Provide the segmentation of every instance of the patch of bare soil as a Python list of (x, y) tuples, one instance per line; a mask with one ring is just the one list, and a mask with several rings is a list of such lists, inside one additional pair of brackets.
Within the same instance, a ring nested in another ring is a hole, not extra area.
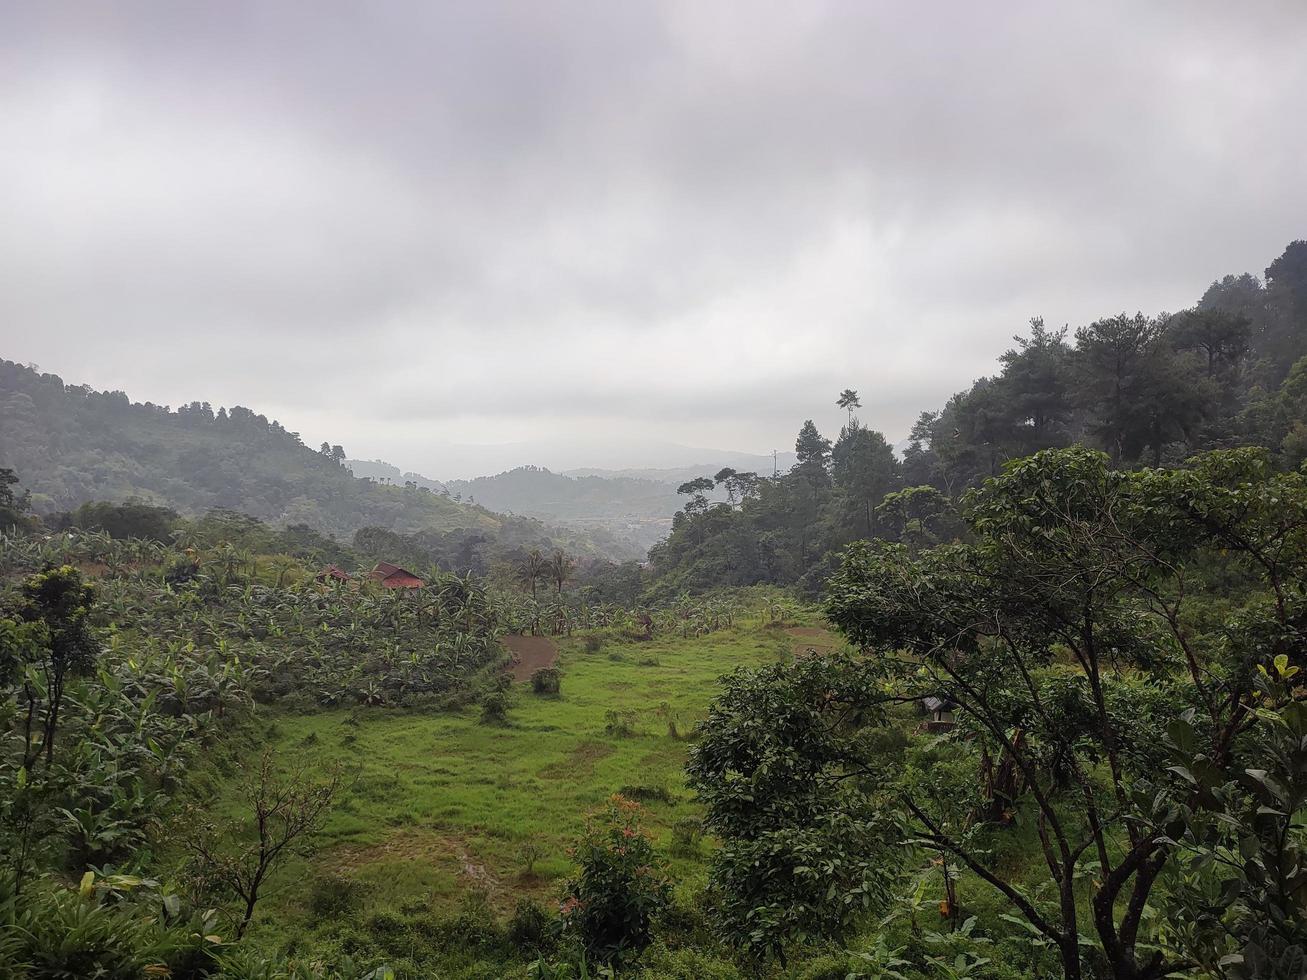
[(558, 657), (558, 651), (552, 640), (546, 637), (515, 635), (501, 637), (501, 642), (511, 653), (513, 661), (509, 670), (515, 682), (527, 682), (536, 670), (554, 666)]

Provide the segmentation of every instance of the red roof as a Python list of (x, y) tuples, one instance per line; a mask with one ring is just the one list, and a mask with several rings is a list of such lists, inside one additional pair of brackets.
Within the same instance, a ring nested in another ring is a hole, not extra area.
[(370, 574), (371, 578), (380, 581), (385, 588), (423, 588), (424, 582), (411, 572), (403, 568), (387, 562), (379, 562)]
[(315, 577), (319, 581), (323, 581), (330, 579), (341, 581), (349, 581), (351, 576), (335, 564), (329, 564)]

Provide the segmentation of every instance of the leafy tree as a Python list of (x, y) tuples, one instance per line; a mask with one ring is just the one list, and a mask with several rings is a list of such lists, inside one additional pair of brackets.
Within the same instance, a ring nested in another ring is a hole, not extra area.
[(1016, 346), (999, 357), (1004, 369), (1000, 384), (1000, 398), (1011, 423), (1016, 453), (1027, 453), (1065, 444), (1070, 436), (1069, 427), (1075, 413), (1070, 382), (1071, 351), (1066, 342), (1067, 329), (1048, 330), (1042, 318), (1031, 319), (1030, 337), (1014, 336)]
[[(1083, 971), (1079, 880), (1086, 862), (1097, 862), (1087, 911), (1104, 968), (1114, 978), (1162, 977), (1187, 963), (1148, 948), (1139, 931), (1157, 900), (1153, 887), (1175, 851), (1178, 812), (1172, 785), (1155, 782), (1164, 762), (1158, 755), (1166, 719), (1193, 705), (1202, 722), (1213, 765), (1226, 765), (1258, 716), (1253, 667), (1283, 653), (1292, 662), (1303, 657), (1307, 606), (1294, 583), (1307, 571), (1307, 475), (1274, 473), (1265, 454), (1249, 451), (1210, 454), (1189, 470), (1129, 472), (1111, 469), (1105, 456), (1082, 448), (1045, 452), (1017, 463), (967, 497), (963, 509), (974, 543), (939, 546), (914, 556), (899, 546), (855, 546), (831, 587), (827, 615), (857, 644), (897, 671), (905, 690), (948, 698), (983, 758), (1000, 758), (1020, 772), (1015, 805), (1031, 808), (1055, 904), (1045, 906), (986, 862), (919, 799), (903, 798), (925, 841), (950, 853), (1010, 900), (1036, 936), (1058, 949), (1065, 977), (1079, 978)], [(1219, 557), (1256, 588), (1236, 614), (1205, 629), (1194, 618), (1190, 565)]]
[(14, 490), (20, 481), (12, 469), (0, 468), (0, 531), (6, 531), (26, 523), (29, 504), (29, 498), (26, 493), (20, 494)]
[(634, 962), (653, 940), (653, 921), (670, 901), (671, 888), (651, 842), (640, 826), (639, 805), (620, 796), (613, 796), (600, 816), (592, 819), (575, 850), (577, 873), (568, 883), (561, 911), (565, 932), (575, 932), (591, 962), (620, 967)]
[[(43, 750), (47, 767), (53, 761), (58, 725), (69, 679), (92, 670), (102, 649), (90, 622), (95, 592), (75, 567), (65, 565), (33, 576), (23, 582), (15, 612), (17, 621), (39, 626), (39, 641), (22, 643), (17, 653), (26, 658), (22, 688), (26, 708), (23, 767), (30, 769), (39, 751)], [(33, 741), (33, 726), (38, 707), (43, 703), (40, 746)], [(35, 635), (29, 632), (26, 637), (30, 641)]]
[(549, 560), (548, 574), (555, 583), (557, 595), (562, 596), (564, 586), (571, 578), (575, 569), (575, 560), (569, 556), (561, 549), (556, 549)]
[(243, 936), (253, 918), (260, 893), (270, 876), (291, 856), (294, 844), (320, 829), (342, 784), (339, 771), (322, 780), (311, 779), (303, 770), (279, 772), (271, 749), (264, 751), (255, 767), (245, 771), (240, 788), (247, 810), (237, 828), (219, 828), (196, 806), (184, 814), (184, 841), (203, 878), (235, 893), (241, 904), (236, 927), (237, 939)]
[(537, 581), (548, 573), (549, 563), (542, 552), (538, 549), (532, 549), (519, 564), (518, 572), (521, 579), (529, 585), (533, 599), (537, 598)]
[(1172, 330), (1172, 340), (1177, 349), (1197, 351), (1205, 361), (1207, 377), (1211, 380), (1223, 375), (1233, 380), (1250, 351), (1251, 321), (1244, 315), (1227, 313), (1217, 310), (1193, 310), (1178, 315)]
[(875, 515), (876, 508), (886, 494), (897, 488), (899, 477), (899, 464), (892, 448), (881, 433), (855, 424), (843, 430), (831, 453), (833, 479), (839, 506), (844, 540), (851, 540), (861, 536), (872, 537), (877, 531)]
[(796, 462), (795, 471), (801, 474), (810, 484), (817, 485), (829, 480), (828, 468), (832, 443), (820, 434), (812, 420), (806, 420), (803, 425), (796, 439)]
[(738, 477), (737, 471), (730, 467), (724, 467), (716, 473), (712, 479), (715, 487), (725, 486), (728, 496), (728, 504), (733, 508), (736, 504), (736, 481)]
[(1268, 314), (1262, 332), (1254, 338), (1258, 353), (1269, 363), (1269, 380), (1278, 381), (1295, 361), (1307, 353), (1307, 241), (1299, 240), (1291, 243), (1265, 270), (1266, 293)]
[(854, 428), (854, 417), (853, 413), (855, 409), (861, 407), (861, 403), (858, 394), (856, 390), (846, 388), (840, 394), (836, 402), (837, 406), (848, 411), (848, 428)]
[(1167, 725), (1167, 743), (1186, 791), (1180, 797), (1183, 835), (1176, 835), (1184, 849), (1184, 862), (1171, 887), (1176, 900), (1170, 918), (1180, 944), (1207, 970), (1239, 980), (1258, 978), (1295, 980), (1307, 972), (1307, 841), (1299, 817), (1307, 808), (1307, 706), (1294, 688), (1302, 670), (1281, 653), (1268, 669), (1261, 664), (1255, 682), (1261, 701), (1240, 759), (1222, 761), (1211, 757), (1197, 712), (1189, 712)]
[(883, 721), (883, 693), (876, 673), (841, 659), (812, 657), (794, 663), (734, 672), (712, 704), (687, 765), (688, 781), (706, 808), (705, 826), (722, 839), (722, 848), (714, 854), (711, 881), (715, 914), (731, 942), (758, 956), (772, 953), (783, 960), (786, 945), (812, 937), (838, 940), (884, 902), (897, 865), (894, 853), (897, 829), (886, 821), (871, 792), (878, 780), (870, 743), (862, 737), (862, 727)]
[(178, 520), (178, 514), (170, 508), (156, 506), (140, 501), (129, 501), (119, 504), (107, 502), (91, 502), (84, 504), (69, 515), (70, 526), (86, 529), (99, 529), (118, 539), (138, 538), (162, 542), (170, 541)]
[(1078, 329), (1076, 355), (1083, 402), (1090, 415), (1090, 428), (1116, 461), (1136, 461), (1146, 446), (1152, 449), (1154, 465), (1159, 465), (1165, 445), (1189, 434), (1206, 415), (1212, 392), (1197, 375), (1171, 353), (1164, 320), (1122, 314)]

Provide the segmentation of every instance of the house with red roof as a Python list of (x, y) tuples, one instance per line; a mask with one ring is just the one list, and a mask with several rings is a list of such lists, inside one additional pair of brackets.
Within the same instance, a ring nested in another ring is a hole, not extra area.
[(398, 588), (415, 589), (424, 587), (424, 582), (413, 573), (399, 566), (386, 562), (379, 562), (369, 575), (369, 577), (381, 583), (383, 587), (393, 589)]

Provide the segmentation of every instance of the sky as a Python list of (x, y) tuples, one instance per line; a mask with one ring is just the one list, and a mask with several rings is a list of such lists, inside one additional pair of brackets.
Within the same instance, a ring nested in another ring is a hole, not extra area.
[(806, 417), (833, 435), (844, 416), (834, 399), (847, 386), (861, 392), (863, 421), (898, 441), (917, 417), (988, 372), (1033, 315), (1073, 327), (1116, 312), (1180, 310), (1223, 274), (1261, 271), (1293, 239), (1307, 237), (1307, 5), (1296, 0), (841, 2), (377, 2), (233, 0), (173, 3), (0, 0), (0, 356), (144, 401), (250, 405), (305, 437), (441, 478), (466, 477), (512, 465), (668, 466), (684, 445), (764, 453), (789, 447)]

